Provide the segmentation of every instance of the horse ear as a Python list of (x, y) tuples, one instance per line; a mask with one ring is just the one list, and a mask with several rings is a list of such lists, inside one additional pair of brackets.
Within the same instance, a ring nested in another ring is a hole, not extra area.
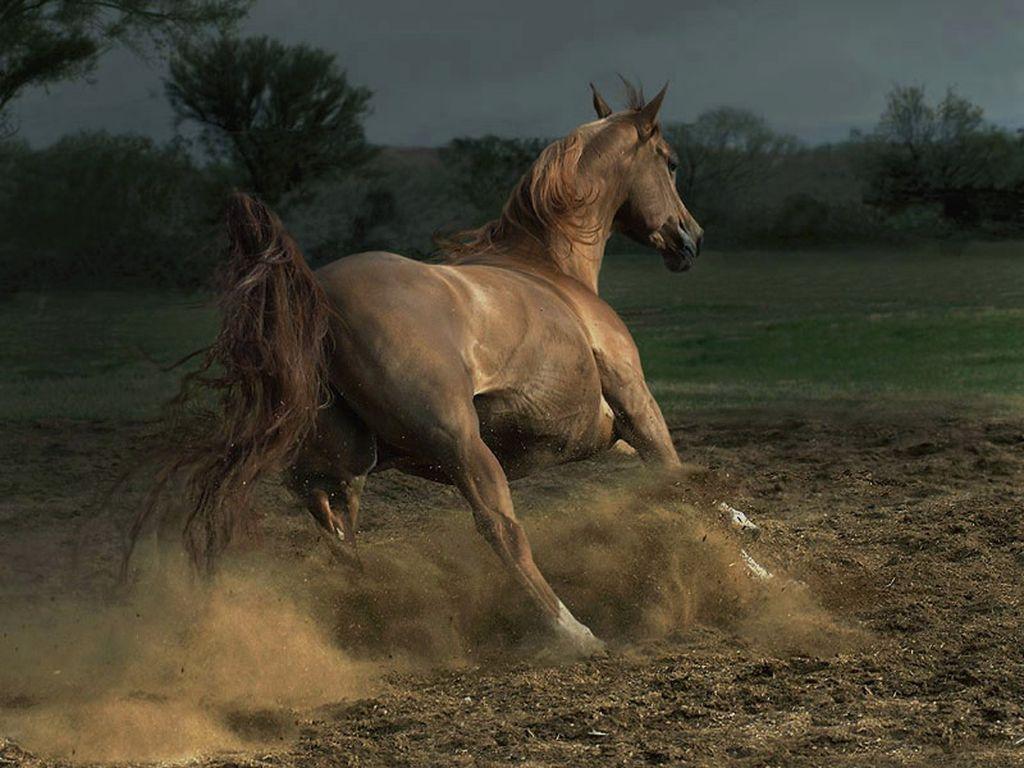
[(657, 121), (658, 114), (667, 91), (668, 83), (666, 83), (660, 91), (648, 102), (644, 105), (638, 114), (638, 122), (640, 129), (641, 136), (645, 138), (649, 137), (653, 131)]
[(608, 117), (613, 111), (611, 108), (599, 93), (593, 83), (591, 81), (590, 86), (593, 96), (593, 105), (598, 117), (601, 119)]

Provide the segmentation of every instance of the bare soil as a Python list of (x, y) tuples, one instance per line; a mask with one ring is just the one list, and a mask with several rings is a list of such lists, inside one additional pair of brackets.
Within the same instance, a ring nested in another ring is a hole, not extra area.
[[(124, 673), (126, 662), (175, 633), (184, 609), (160, 607), (168, 592), (148, 589), (146, 606), (114, 589), (118, 527), (142, 490), (140, 479), (106, 502), (97, 490), (110, 485), (123, 461), (146, 452), (140, 429), (99, 423), (8, 425), (0, 442), (0, 583), (6, 676), (0, 675), (0, 738), (0, 766), (56, 765), (75, 759), (138, 762), (162, 756), (145, 744), (185, 733), (185, 743), (168, 746), (202, 765), (318, 766), (485, 765), (726, 765), (751, 766), (1024, 765), (1024, 420), (968, 415), (865, 413), (770, 418), (734, 413), (695, 417), (674, 427), (677, 448), (687, 460), (707, 468), (659, 492), (633, 459), (608, 457), (537, 475), (513, 486), (518, 507), (537, 546), (538, 560), (571, 607), (609, 641), (608, 655), (583, 661), (564, 659), (546, 649), (543, 633), (502, 578), (451, 490), (387, 472), (372, 479), (364, 502), (363, 571), (329, 546), (277, 488), (266, 491), (264, 541), (237, 557), (225, 604), (226, 646), (215, 633), (174, 690), (164, 678)], [(772, 597), (757, 596), (728, 555), (730, 539), (708, 534), (710, 522), (677, 528), (671, 515), (688, 516), (723, 494), (762, 526), (764, 535), (750, 550), (778, 574)], [(270, 681), (288, 696), (248, 695), (245, 705), (226, 706), (216, 694), (247, 674)], [(291, 573), (286, 602), (252, 600), (242, 585)], [(226, 674), (215, 656), (238, 654), (243, 637), (252, 660)], [(124, 637), (103, 634), (111, 616), (141, 622)], [(273, 676), (277, 655), (301, 662), (279, 679)], [(104, 731), (142, 729), (126, 745)], [(120, 706), (89, 710), (113, 691)], [(560, 517), (587, 520), (595, 522), (567, 529)], [(153, 707), (153, 720), (138, 719), (142, 705)]]

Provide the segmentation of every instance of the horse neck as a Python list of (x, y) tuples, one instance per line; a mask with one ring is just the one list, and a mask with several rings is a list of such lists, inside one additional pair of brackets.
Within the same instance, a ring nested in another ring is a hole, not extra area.
[(558, 266), (560, 270), (582, 283), (596, 294), (599, 292), (599, 276), (603, 261), (606, 243), (611, 231), (609, 222), (607, 227), (598, 228), (593, 242), (573, 241), (558, 259)]
[(602, 183), (591, 201), (582, 212), (575, 230), (581, 234), (571, 238), (557, 227), (546, 226), (539, 236), (520, 232), (513, 247), (518, 254), (543, 263), (575, 279), (597, 294), (599, 285), (599, 277), (607, 241), (610, 236), (615, 213), (621, 203), (619, 190), (613, 186)]

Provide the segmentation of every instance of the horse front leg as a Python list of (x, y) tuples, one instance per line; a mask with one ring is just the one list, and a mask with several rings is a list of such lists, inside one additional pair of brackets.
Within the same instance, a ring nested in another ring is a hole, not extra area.
[[(615, 426), (618, 436), (631, 446), (645, 462), (657, 464), (669, 472), (681, 468), (681, 462), (675, 448), (666, 422), (638, 367), (629, 364), (616, 367), (601, 366), (603, 394), (615, 414)], [(716, 510), (730, 528), (745, 538), (756, 541), (762, 530), (743, 513), (721, 500), (716, 505)], [(761, 581), (771, 577), (770, 572), (757, 564), (745, 550), (740, 551), (750, 572)]]
[(603, 649), (603, 645), (586, 626), (579, 622), (557, 596), (535, 563), (526, 533), (515, 515), (506, 475), (497, 459), (479, 436), (475, 435), (461, 441), (457, 449), (457, 459), (450, 471), (453, 480), (470, 504), (478, 530), (498, 555), (502, 562), (540, 610), (558, 637), (577, 653), (590, 655)]
[(638, 352), (627, 331), (623, 326), (621, 334), (606, 339), (592, 350), (597, 368), (603, 397), (613, 411), (615, 435), (635, 449), (643, 461), (670, 471), (680, 469), (681, 463), (660, 408), (647, 386)]
[(604, 382), (603, 393), (614, 414), (616, 434), (637, 452), (644, 462), (654, 464), (668, 470), (675, 470), (681, 467), (681, 462), (673, 444), (669, 430), (659, 406), (641, 376), (632, 380), (608, 377), (612, 381)]

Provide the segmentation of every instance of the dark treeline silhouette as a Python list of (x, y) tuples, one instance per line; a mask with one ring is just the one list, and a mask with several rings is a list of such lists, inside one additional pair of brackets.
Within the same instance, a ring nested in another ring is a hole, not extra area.
[[(163, 146), (143, 137), (88, 133), (71, 136), (43, 149), (31, 149), (15, 135), (0, 144), (0, 283), (4, 290), (125, 284), (195, 288), (205, 284), (217, 259), (220, 210), (231, 189), (255, 191), (279, 210), (314, 265), (360, 249), (383, 248), (425, 258), (433, 251), (433, 234), (481, 224), (498, 213), (507, 193), (547, 142), (537, 138), (457, 138), (442, 148), (404, 149), (370, 147), (363, 133), (363, 119), (373, 104), (370, 90), (350, 83), (333, 56), (304, 45), (288, 46), (266, 38), (239, 39), (228, 28), (212, 36), (182, 35), (174, 39), (165, 91), (180, 122), (198, 130)], [(677, 180), (684, 200), (705, 227), (707, 244), (714, 248), (886, 243), (949, 237), (1015, 237), (1024, 229), (1024, 136), (986, 123), (981, 109), (953, 91), (932, 104), (921, 87), (895, 87), (874, 130), (835, 144), (808, 146), (779, 132), (748, 110), (726, 107), (707, 111), (689, 123), (662, 126), (680, 156)], [(245, 3), (187, 3), (196, 24), (229, 17)]]
[(866, 182), (865, 201), (881, 208), (889, 214), (909, 213), (928, 213), (945, 228), (980, 229), (996, 233), (1013, 233), (1021, 227), (1024, 208), (1024, 132), (1011, 133), (986, 123), (981, 109), (951, 89), (934, 106), (928, 103), (924, 90), (919, 87), (896, 87), (889, 93), (885, 110), (875, 131), (863, 139), (864, 151), (862, 162)]

